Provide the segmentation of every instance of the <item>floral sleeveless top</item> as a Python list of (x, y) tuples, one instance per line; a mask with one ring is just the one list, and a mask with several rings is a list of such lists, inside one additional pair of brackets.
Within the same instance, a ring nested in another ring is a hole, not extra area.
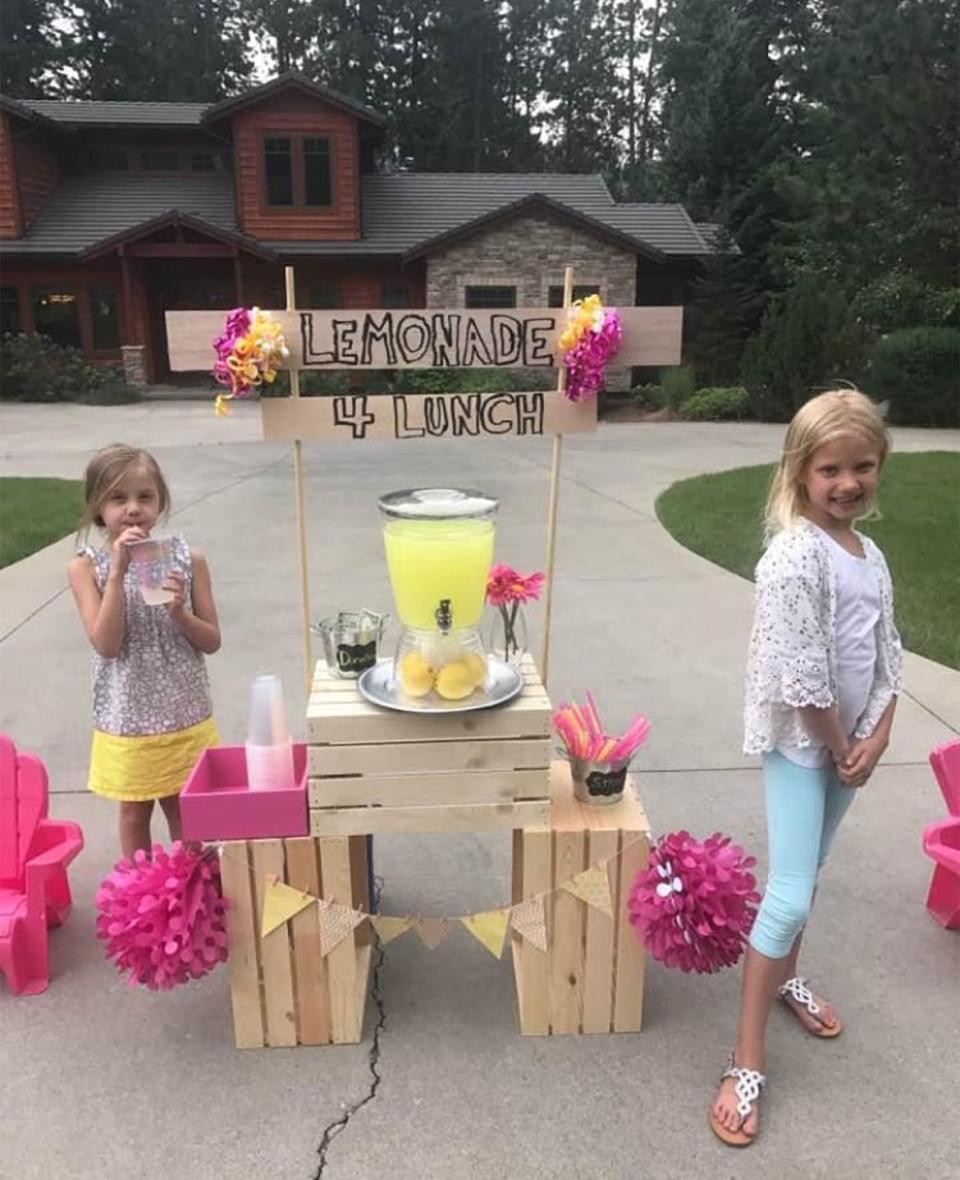
[[(121, 736), (142, 736), (173, 732), (199, 723), (212, 715), (212, 703), (204, 658), (172, 620), (165, 605), (148, 606), (141, 596), (136, 569), (129, 567), (124, 578), (125, 635), (119, 656), (108, 660), (94, 650), (92, 672), (94, 725), (98, 731)], [(174, 565), (185, 575), (187, 609), (192, 605), (192, 562), (189, 547), (182, 535), (172, 537)], [(111, 563), (107, 550), (86, 546), (79, 553), (92, 561), (99, 590), (104, 591)]]

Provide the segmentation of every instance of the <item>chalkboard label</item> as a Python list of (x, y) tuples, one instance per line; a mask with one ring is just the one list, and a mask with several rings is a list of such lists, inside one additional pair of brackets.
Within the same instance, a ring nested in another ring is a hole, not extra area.
[(341, 672), (348, 673), (359, 673), (374, 665), (376, 661), (376, 653), (377, 649), (376, 640), (368, 643), (355, 645), (338, 644), (336, 650), (337, 665)]
[(607, 797), (622, 793), (624, 789), (627, 769), (625, 766), (618, 770), (609, 772), (593, 771), (586, 776), (586, 785), (588, 793), (593, 796), (602, 796)]

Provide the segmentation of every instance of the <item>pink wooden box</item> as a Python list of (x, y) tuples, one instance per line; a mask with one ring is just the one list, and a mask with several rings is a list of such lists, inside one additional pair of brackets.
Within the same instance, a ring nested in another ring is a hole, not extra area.
[(287, 790), (250, 791), (248, 787), (245, 750), (243, 746), (209, 748), (202, 753), (180, 795), (180, 809), (184, 839), (192, 840), (235, 840), (305, 836), (309, 834), (306, 774), (306, 744), (293, 744), (295, 786)]

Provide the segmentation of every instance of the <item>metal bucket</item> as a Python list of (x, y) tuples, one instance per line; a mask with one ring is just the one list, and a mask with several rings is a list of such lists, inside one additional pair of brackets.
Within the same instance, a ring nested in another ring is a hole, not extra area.
[(571, 757), (570, 761), (574, 795), (580, 801), (594, 805), (611, 805), (619, 802), (623, 798), (629, 762), (623, 761), (614, 763), (608, 762), (597, 762)]
[(363, 671), (377, 663), (379, 647), (385, 628), (389, 621), (389, 615), (382, 615), (365, 609), (358, 612), (340, 612), (316, 623), (311, 629), (322, 641), (325, 661), (330, 671), (340, 678), (357, 679)]

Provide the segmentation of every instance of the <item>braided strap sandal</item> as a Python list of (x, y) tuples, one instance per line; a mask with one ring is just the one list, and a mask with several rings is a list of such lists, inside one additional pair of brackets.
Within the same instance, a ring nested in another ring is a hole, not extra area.
[[(796, 1013), (787, 1001), (788, 996), (804, 1007), (811, 1016), (819, 1017), (822, 1010), (809, 989), (805, 978), (797, 976), (789, 979), (777, 989), (777, 997), (789, 1008)], [(831, 1026), (821, 1024), (817, 1027), (810, 1027), (801, 1020), (800, 1022), (810, 1034), (826, 1040), (838, 1036), (843, 1030), (843, 1024), (837, 1019)]]
[(737, 1067), (734, 1063), (734, 1057), (731, 1052), (728, 1062), (728, 1066), (721, 1076), (721, 1083), (728, 1078), (735, 1078), (734, 1093), (737, 1100), (737, 1112), (741, 1119), (740, 1127), (736, 1130), (731, 1130), (719, 1123), (711, 1107), (709, 1114), (710, 1129), (727, 1145), (739, 1147), (750, 1146), (757, 1136), (747, 1134), (742, 1130), (742, 1126), (753, 1110), (766, 1083), (766, 1076), (756, 1070), (744, 1067)]

